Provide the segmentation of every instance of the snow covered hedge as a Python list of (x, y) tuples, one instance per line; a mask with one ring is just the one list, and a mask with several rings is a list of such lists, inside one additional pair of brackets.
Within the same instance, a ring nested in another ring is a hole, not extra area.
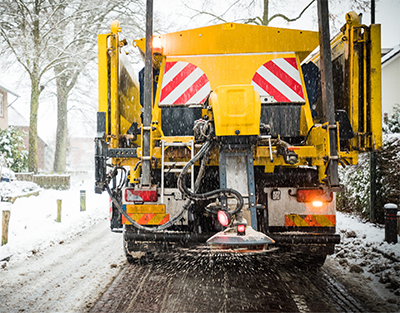
[[(377, 177), (377, 193), (376, 197), (377, 221), (384, 222), (384, 213), (383, 206), (387, 203), (394, 203), (400, 206), (399, 200), (400, 196), (400, 106), (396, 106), (394, 114), (389, 118), (385, 118), (383, 126), (384, 135), (383, 136), (383, 149), (376, 153)], [(360, 154), (358, 166), (349, 166), (344, 169), (342, 167), (339, 171), (341, 182), (346, 188), (346, 192), (338, 193), (337, 198), (337, 206), (339, 210), (360, 212), (364, 217), (368, 218), (370, 211), (370, 154)]]
[(18, 172), (24, 171), (27, 169), (28, 161), (28, 152), (24, 145), (23, 136), (23, 132), (12, 126), (10, 126), (4, 130), (0, 130), (0, 163), (4, 166), (12, 169), (13, 171)]

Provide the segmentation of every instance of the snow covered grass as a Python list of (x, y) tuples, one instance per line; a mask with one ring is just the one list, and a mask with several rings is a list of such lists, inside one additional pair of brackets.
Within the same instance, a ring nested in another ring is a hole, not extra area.
[(369, 282), (374, 290), (390, 303), (400, 305), (400, 263), (394, 260), (400, 260), (400, 236), (398, 236), (398, 244), (390, 244), (384, 241), (385, 231), (383, 227), (361, 220), (358, 216), (337, 212), (337, 230), (341, 235), (341, 243), (336, 246), (336, 252), (333, 257), (338, 261), (338, 268), (344, 272), (350, 272), (359, 274)]
[(0, 197), (2, 198), (9, 197), (22, 196), (33, 192), (40, 191), (41, 189), (38, 185), (32, 182), (22, 181), (14, 181), (10, 182), (0, 182)]
[[(12, 255), (11, 262), (26, 258), (33, 254), (54, 244), (65, 240), (76, 235), (84, 229), (91, 226), (101, 220), (107, 218), (108, 214), (108, 197), (105, 193), (98, 195), (94, 193), (93, 173), (91, 173), (83, 177), (72, 177), (71, 189), (66, 191), (48, 190), (41, 190), (39, 196), (31, 196), (27, 198), (18, 198), (13, 204), (1, 202), (1, 210), (9, 209), (11, 213), (9, 228), (8, 244), (0, 247), (0, 260)], [(80, 190), (86, 190), (86, 212), (80, 212)], [(19, 192), (16, 186), (9, 185), (9, 193), (14, 195), (25, 192), (28, 187), (21, 183)], [(56, 223), (57, 211), (57, 199), (62, 199), (62, 208), (61, 223)], [(1, 192), (7, 188), (1, 186)]]

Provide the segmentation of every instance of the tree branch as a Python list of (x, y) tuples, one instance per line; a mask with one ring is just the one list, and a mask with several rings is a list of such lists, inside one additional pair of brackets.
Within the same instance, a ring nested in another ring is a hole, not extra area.
[(276, 14), (271, 17), (268, 21), (268, 25), (273, 19), (280, 17), (287, 21), (288, 22), (292, 22), (297, 20), (300, 19), (303, 14), (315, 1), (316, 0), (312, 0), (301, 12), (296, 18), (289, 18), (286, 16), (282, 14)]

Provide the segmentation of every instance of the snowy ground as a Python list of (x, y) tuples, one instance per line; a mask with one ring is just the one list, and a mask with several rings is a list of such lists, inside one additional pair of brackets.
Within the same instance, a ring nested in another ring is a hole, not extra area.
[[(0, 261), (11, 255), (10, 264), (22, 259), (26, 258), (37, 252), (74, 236), (78, 233), (104, 219), (108, 217), (108, 198), (106, 194), (98, 195), (94, 194), (93, 173), (84, 175), (71, 177), (71, 190), (62, 191), (41, 189), (39, 196), (31, 196), (27, 198), (18, 198), (14, 204), (3, 202), (0, 203), (0, 210), (10, 209), (11, 215), (9, 225), (9, 236), (7, 245), (0, 247)], [(25, 182), (13, 182), (12, 184), (8, 183), (1, 183), (0, 188), (2, 195), (14, 196), (18, 194), (24, 194), (28, 191), (36, 190), (33, 183)], [(86, 212), (80, 212), (80, 190), (86, 190)], [(61, 223), (56, 223), (57, 211), (57, 199), (62, 199), (62, 210)]]
[[(0, 260), (9, 257), (9, 261), (0, 261), (0, 312), (83, 312), (89, 310), (118, 274), (126, 262), (122, 247), (121, 233), (113, 233), (109, 231), (108, 210), (108, 198), (106, 194), (96, 196), (93, 191), (93, 174), (86, 177), (72, 177), (72, 188), (67, 191), (42, 190), (38, 197), (19, 198), (12, 204), (1, 203), (1, 209), (10, 209), (11, 213), (8, 245), (0, 247)], [(86, 190), (86, 212), (80, 212), (80, 190)], [(56, 223), (57, 199), (62, 199), (62, 216), (61, 223)]]
[[(341, 244), (336, 246), (336, 253), (328, 258), (327, 265), (336, 269), (343, 278), (361, 284), (357, 287), (361, 290), (361, 285), (370, 289), (376, 292), (383, 302), (382, 305), (390, 304), (393, 311), (400, 311), (400, 235), (397, 244), (389, 244), (384, 241), (385, 233), (383, 227), (379, 226), (363, 221), (359, 217), (337, 212), (337, 230), (341, 235)], [(370, 295), (371, 299), (375, 298)]]
[[(94, 195), (92, 172), (84, 177), (72, 177), (71, 189), (66, 191), (41, 190), (39, 196), (17, 199), (14, 204), (1, 203), (1, 210), (7, 209), (11, 211), (9, 230), (9, 243), (0, 248), (0, 294), (2, 300), (0, 311), (6, 307), (8, 311), (33, 308), (42, 312), (65, 311), (79, 311), (89, 309), (124, 265), (121, 234), (110, 233), (108, 223), (108, 195)], [(359, 286), (367, 287), (379, 295), (379, 301), (371, 294), (367, 296), (377, 303), (377, 311), (381, 301), (389, 311), (400, 311), (400, 254), (400, 239), (397, 245), (384, 243), (384, 228), (364, 222), (357, 217), (339, 212), (337, 216), (338, 231), (341, 235), (343, 241), (337, 246), (335, 255), (329, 257), (324, 268), (334, 271), (344, 280), (352, 284), (356, 293)], [(86, 212), (80, 212), (80, 190), (86, 190)], [(62, 223), (56, 223), (57, 199), (62, 199)], [(32, 288), (38, 291), (31, 294)]]

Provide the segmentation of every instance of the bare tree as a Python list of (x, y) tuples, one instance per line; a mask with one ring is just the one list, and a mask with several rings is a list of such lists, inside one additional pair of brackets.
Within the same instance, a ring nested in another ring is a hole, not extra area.
[(12, 54), (15, 58), (23, 67), (29, 75), (31, 86), (30, 115), (28, 167), (29, 171), (37, 172), (37, 116), (39, 105), (39, 98), (44, 86), (42, 82), (44, 75), (50, 71), (64, 58), (62, 53), (54, 54), (54, 57), (50, 60), (44, 57), (47, 50), (51, 48), (51, 32), (58, 26), (54, 21), (54, 16), (58, 10), (62, 8), (69, 0), (61, 0), (57, 3), (41, 0), (30, 1), (16, 0), (2, 0), (0, 3), (0, 35), (3, 40), (2, 47)]
[[(141, 30), (139, 23), (144, 15), (142, 2), (138, 0), (114, 1), (94, 1), (76, 0), (70, 2), (66, 9), (58, 11), (58, 19), (65, 21), (64, 26), (58, 29), (55, 45), (65, 55), (65, 59), (56, 66), (54, 68), (57, 90), (57, 127), (56, 146), (54, 164), (54, 172), (64, 172), (66, 165), (68, 117), (68, 97), (78, 81), (79, 75), (84, 74), (86, 66), (91, 62), (95, 62), (97, 55), (97, 35), (103, 28), (105, 33), (112, 19), (120, 19), (126, 23), (126, 27), (134, 34)], [(68, 11), (73, 11), (74, 19), (65, 19), (66, 15)]]
[[(224, 2), (225, 6), (224, 10), (220, 11), (214, 10), (216, 3), (212, 0), (203, 0), (200, 9), (186, 3), (183, 5), (194, 13), (190, 18), (195, 18), (201, 16), (207, 16), (211, 17), (210, 23), (223, 22), (236, 22), (260, 25), (268, 26), (274, 20), (279, 18), (284, 20), (287, 22), (293, 22), (299, 20), (304, 14), (316, 1), (314, 0), (310, 0), (303, 8), (300, 12), (291, 17), (286, 13), (279, 12), (271, 15), (271, 11), (282, 11), (286, 9), (282, 8), (283, 3), (290, 4), (291, 1), (275, 1), (274, 4), (279, 5), (279, 8), (271, 8), (270, 4), (274, 1), (266, 0), (262, 0), (258, 1), (254, 0), (233, 0)], [(333, 1), (329, 1), (335, 6), (340, 6), (345, 3), (350, 3), (350, 8), (360, 12), (364, 12), (370, 8), (370, 0), (337, 0)], [(335, 21), (339, 18), (331, 13), (330, 19)], [(231, 16), (235, 16), (233, 20)]]
[[(28, 74), (31, 82), (30, 119), (28, 165), (29, 171), (37, 172), (37, 118), (40, 94), (50, 79), (56, 79), (58, 106), (57, 146), (56, 161), (58, 170), (65, 170), (65, 143), (67, 124), (67, 114), (66, 106), (69, 93), (76, 84), (78, 76), (82, 71), (87, 63), (93, 61), (96, 55), (96, 41), (97, 33), (106, 32), (109, 26), (103, 21), (108, 17), (109, 25), (114, 17), (125, 16), (126, 21), (128, 13), (133, 20), (138, 20), (137, 13), (141, 6), (142, 0), (111, 1), (57, 0), (1, 0), (0, 5), (0, 36), (3, 40), (1, 46), (3, 56), (6, 52), (11, 55), (21, 64)], [(126, 25), (132, 25), (132, 21)]]

